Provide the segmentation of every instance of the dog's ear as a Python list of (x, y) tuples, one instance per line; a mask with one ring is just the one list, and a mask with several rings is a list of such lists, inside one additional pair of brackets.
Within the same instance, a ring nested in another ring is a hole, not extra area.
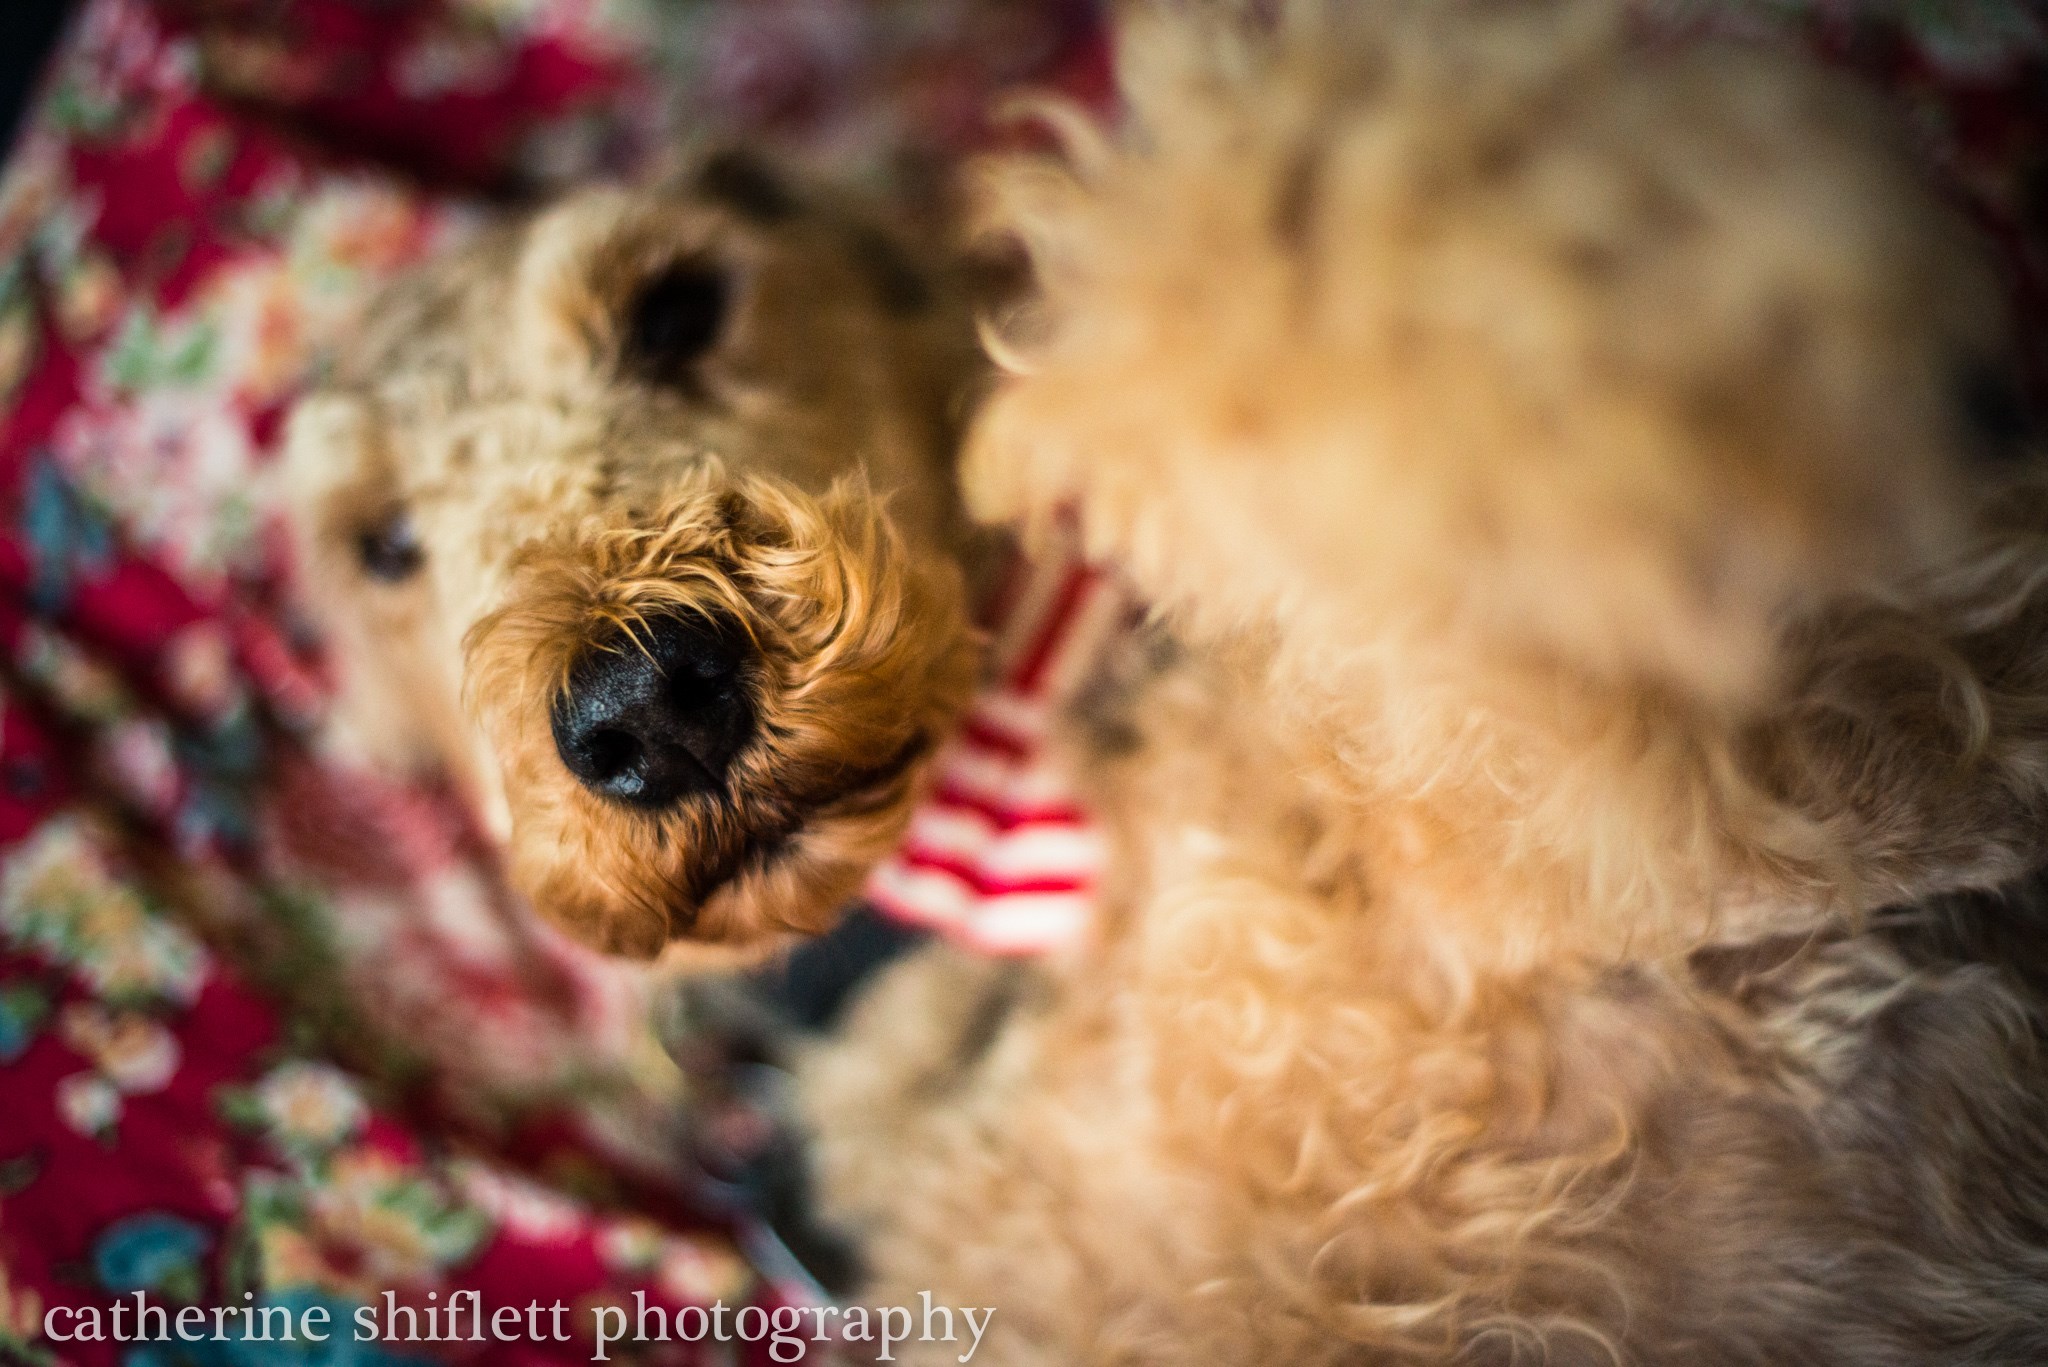
[(745, 221), (765, 228), (789, 222), (801, 215), (807, 207), (805, 198), (781, 166), (755, 150), (726, 146), (701, 155), (675, 182), (675, 188), (682, 193), (696, 196), (731, 212)]
[(538, 216), (530, 226), (513, 277), (508, 351), (523, 390), (538, 395), (574, 393), (588, 384), (626, 379), (666, 386), (687, 394), (702, 389), (705, 369), (730, 333), (746, 287), (745, 245), (724, 215), (687, 196), (639, 197), (602, 190), (581, 195)]

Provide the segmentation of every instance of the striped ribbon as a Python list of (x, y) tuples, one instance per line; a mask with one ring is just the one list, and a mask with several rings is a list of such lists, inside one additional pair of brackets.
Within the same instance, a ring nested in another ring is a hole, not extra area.
[(978, 952), (1015, 956), (1045, 953), (1073, 943), (1088, 929), (1103, 855), (1099, 832), (1049, 753), (1048, 734), (1054, 718), (1085, 680), (1104, 640), (1130, 620), (1134, 603), (1114, 575), (1087, 564), (1072, 546), (1065, 553), (1014, 562), (987, 615), (992, 637), (991, 679), (970, 709), (963, 726), (938, 757), (935, 787), (913, 818), (901, 848), (871, 874), (868, 899), (895, 919), (934, 930)]

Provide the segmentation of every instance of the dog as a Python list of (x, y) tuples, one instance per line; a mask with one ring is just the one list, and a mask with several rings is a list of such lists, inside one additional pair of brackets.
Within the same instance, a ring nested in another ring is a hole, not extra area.
[[(1157, 611), (1104, 658), (1063, 733), (1111, 851), (1092, 943), (1034, 967), (977, 962), (938, 947), (891, 968), (801, 1068), (825, 1212), (860, 1243), (864, 1300), (998, 1306), (981, 1360), (1033, 1363), (2020, 1363), (2048, 1358), (2048, 1085), (2039, 836), (2048, 808), (2048, 511), (1997, 283), (1973, 234), (1928, 186), (1886, 114), (1837, 77), (1749, 46), (1646, 44), (1610, 4), (1330, 6), (1302, 0), (1265, 17), (1168, 8), (1126, 18), (1121, 124), (1050, 110), (1064, 154), (1006, 161), (990, 177), (991, 218), (1028, 252), (1037, 297), (987, 338), (1004, 376), (971, 417), (961, 478), (971, 513), (1040, 540), (1071, 520)], [(602, 948), (677, 963), (766, 951), (820, 927), (900, 828), (974, 673), (948, 459), (975, 371), (945, 305), (920, 308), (868, 235), (739, 176), (745, 192), (587, 196), (502, 231), (384, 302), (331, 389), (300, 406), (288, 442), (313, 580), (333, 619), (348, 724), (391, 762), (453, 771), (501, 832), (515, 876), (543, 913)], [(907, 1362), (953, 1360), (959, 1344), (901, 1344)]]
[(595, 947), (632, 958), (738, 962), (824, 926), (903, 829), (933, 748), (972, 689), (975, 668), (951, 465), (974, 355), (971, 330), (943, 272), (932, 272), (879, 220), (739, 153), (719, 153), (663, 188), (591, 190), (493, 229), (393, 288), (367, 311), (324, 385), (291, 414), (284, 449), (299, 557), (337, 666), (336, 741), (389, 770), (449, 776), (509, 853), (509, 874), (543, 916)]

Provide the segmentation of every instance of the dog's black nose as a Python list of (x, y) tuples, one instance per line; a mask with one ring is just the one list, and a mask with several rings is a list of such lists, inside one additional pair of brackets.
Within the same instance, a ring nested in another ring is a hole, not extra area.
[(590, 651), (572, 670), (567, 689), (556, 701), (550, 720), (558, 753), (569, 770), (591, 791), (640, 807), (661, 808), (687, 795), (719, 789), (731, 760), (750, 737), (754, 718), (745, 678), (749, 656), (738, 628), (699, 619), (670, 616), (651, 619)]

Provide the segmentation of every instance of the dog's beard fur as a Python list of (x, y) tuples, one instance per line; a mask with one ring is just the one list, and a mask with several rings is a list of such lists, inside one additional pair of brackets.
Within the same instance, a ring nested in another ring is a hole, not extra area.
[[(905, 825), (928, 757), (970, 689), (974, 669), (949, 474), (958, 393), (973, 372), (962, 309), (876, 226), (727, 158), (675, 193), (588, 192), (428, 266), (376, 305), (335, 378), (294, 411), (287, 448), (313, 599), (333, 631), (341, 687), (336, 728), (383, 764), (451, 772), (506, 842), (514, 878), (544, 915), (599, 948), (640, 957), (749, 955), (825, 925)], [(715, 622), (743, 645), (750, 734), (715, 787), (649, 810), (587, 791), (558, 756), (549, 718), (581, 659), (632, 645), (662, 618)], [(680, 291), (681, 315), (644, 322), (652, 290)]]

